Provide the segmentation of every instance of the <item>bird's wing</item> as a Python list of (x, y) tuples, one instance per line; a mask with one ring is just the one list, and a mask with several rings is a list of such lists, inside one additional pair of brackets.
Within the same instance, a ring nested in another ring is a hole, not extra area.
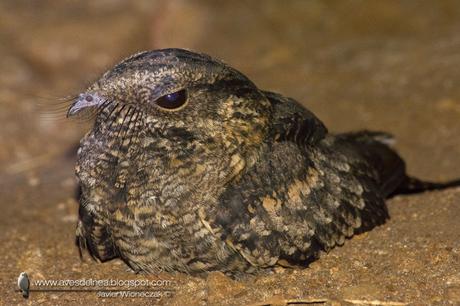
[(231, 182), (219, 199), (218, 205), (209, 214), (209, 222), (224, 241), (255, 267), (265, 267), (276, 265), (305, 264), (318, 257), (320, 250), (328, 250), (343, 243), (346, 238), (363, 229), (369, 229), (384, 222), (388, 217), (383, 198), (379, 193), (378, 184), (374, 172), (364, 160), (354, 153), (353, 148), (336, 141), (334, 136), (329, 135), (321, 141), (304, 149), (292, 142), (276, 142), (267, 145), (257, 164), (249, 169), (237, 180)]
[(305, 108), (292, 98), (289, 98), (273, 92), (263, 91), (263, 93), (273, 106), (273, 113), (270, 133), (275, 141), (291, 141), (296, 143), (301, 146), (314, 144), (325, 137), (328, 132), (324, 124), (311, 112)]
[(80, 185), (79, 187), (78, 196), (80, 204), (79, 209), (79, 218), (76, 231), (76, 244), (79, 250), (81, 258), (83, 250), (87, 250), (92, 258), (103, 262), (114, 258), (118, 256), (118, 251), (113, 243), (112, 238), (106, 223), (101, 217), (101, 213), (94, 209), (90, 209), (88, 202), (81, 192)]

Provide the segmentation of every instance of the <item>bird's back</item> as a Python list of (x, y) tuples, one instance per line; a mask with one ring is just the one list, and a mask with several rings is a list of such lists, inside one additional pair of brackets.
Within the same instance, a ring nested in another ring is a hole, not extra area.
[(368, 230), (385, 222), (388, 216), (384, 200), (398, 185), (404, 176), (404, 164), (397, 154), (379, 139), (386, 134), (367, 132), (337, 135), (328, 134), (321, 122), (312, 114), (303, 109), (294, 101), (272, 93), (267, 93), (275, 108), (274, 113), (276, 117), (272, 119), (273, 138), (267, 142), (261, 152), (257, 163), (229, 185), (219, 199), (219, 203), (210, 214), (210, 223), (218, 229), (222, 239), (226, 241), (254, 266), (265, 267), (276, 265), (304, 264), (318, 257), (319, 252), (343, 244), (345, 240), (357, 232)]

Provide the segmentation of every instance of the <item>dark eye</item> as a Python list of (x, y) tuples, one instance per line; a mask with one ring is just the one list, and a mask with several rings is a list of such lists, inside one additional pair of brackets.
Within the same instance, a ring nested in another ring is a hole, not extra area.
[(169, 94), (165, 95), (159, 98), (155, 101), (156, 104), (161, 107), (170, 110), (178, 108), (185, 104), (187, 100), (187, 94), (185, 89)]

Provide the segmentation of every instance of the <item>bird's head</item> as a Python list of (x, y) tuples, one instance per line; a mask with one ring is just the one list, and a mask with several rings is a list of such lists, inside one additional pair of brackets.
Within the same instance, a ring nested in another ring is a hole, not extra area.
[[(199, 139), (227, 147), (253, 145), (262, 142), (265, 135), (271, 106), (265, 97), (249, 79), (234, 69), (206, 55), (179, 49), (166, 49), (139, 53), (124, 60), (106, 73), (77, 98), (68, 110), (68, 116), (76, 115), (83, 110), (92, 109), (96, 111), (96, 127), (105, 135), (116, 136), (119, 141), (128, 143), (132, 141), (132, 135), (140, 135), (157, 139), (173, 139), (178, 143)], [(124, 133), (130, 137), (123, 137)]]
[[(83, 189), (84, 194), (96, 189), (95, 185), (105, 185), (105, 180), (121, 190), (128, 184), (157, 189), (164, 193), (171, 191), (175, 198), (192, 190), (218, 188), (239, 174), (247, 167), (254, 164), (259, 158), (269, 133), (268, 125), (272, 106), (263, 93), (244, 75), (221, 62), (206, 55), (179, 49), (167, 49), (139, 53), (126, 59), (107, 72), (76, 99), (69, 109), (68, 115), (73, 116), (84, 110), (93, 110), (96, 116), (93, 128), (82, 140), (79, 151), (76, 172), (82, 185), (92, 187)], [(171, 188), (180, 183), (182, 188)]]

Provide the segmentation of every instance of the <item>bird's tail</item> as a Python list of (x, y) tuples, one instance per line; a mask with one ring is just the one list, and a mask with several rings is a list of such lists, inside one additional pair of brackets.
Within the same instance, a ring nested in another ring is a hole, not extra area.
[(382, 193), (387, 197), (391, 197), (400, 194), (412, 194), (435, 190), (440, 190), (453, 187), (460, 186), (460, 179), (442, 183), (428, 182), (407, 175), (405, 163), (396, 151), (392, 147), (395, 141), (392, 135), (382, 132), (361, 131), (359, 132), (342, 134), (340, 137), (352, 142), (358, 147), (358, 151), (377, 172), (381, 186)]
[(410, 176), (406, 176), (404, 181), (394, 191), (390, 196), (401, 194), (411, 194), (423, 192), (427, 191), (440, 190), (460, 186), (460, 179), (452, 180), (452, 181), (437, 183), (439, 182), (429, 182), (418, 179)]

